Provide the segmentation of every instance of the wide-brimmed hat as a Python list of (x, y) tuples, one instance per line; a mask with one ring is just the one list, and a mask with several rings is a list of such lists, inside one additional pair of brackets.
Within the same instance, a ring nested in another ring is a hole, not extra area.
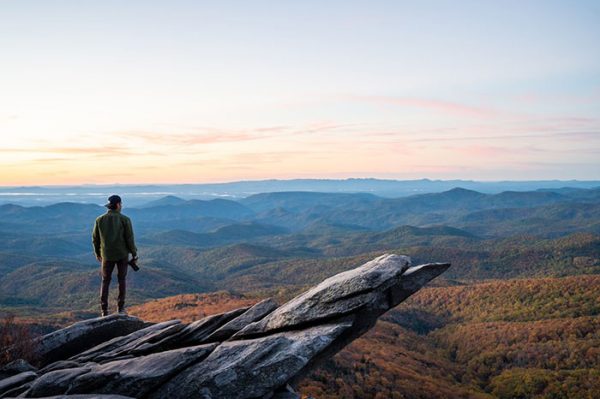
[(108, 201), (104, 206), (108, 208), (116, 206), (116, 204), (121, 203), (121, 197), (117, 195), (110, 195), (112, 196), (108, 197)]

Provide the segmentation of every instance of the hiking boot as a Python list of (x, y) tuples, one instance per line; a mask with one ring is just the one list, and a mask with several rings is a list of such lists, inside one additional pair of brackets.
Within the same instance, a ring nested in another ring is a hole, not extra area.
[(121, 309), (118, 309), (118, 314), (123, 315), (127, 315), (127, 311), (123, 308), (119, 308)]
[(108, 311), (106, 310), (102, 310), (101, 313), (101, 317), (105, 317), (108, 316)]

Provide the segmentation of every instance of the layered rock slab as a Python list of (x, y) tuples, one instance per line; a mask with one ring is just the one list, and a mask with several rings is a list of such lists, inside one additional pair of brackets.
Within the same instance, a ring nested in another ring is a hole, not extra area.
[[(359, 267), (333, 276), (281, 306), (261, 320), (250, 324), (234, 335), (234, 339), (245, 338), (283, 329), (295, 328), (345, 315), (369, 304), (380, 306), (381, 294), (387, 289), (399, 283), (399, 278), (408, 268), (410, 264), (410, 257), (390, 254), (385, 254)], [(389, 308), (388, 304), (381, 304), (385, 307)]]
[(118, 336), (122, 336), (141, 329), (149, 324), (138, 318), (125, 315), (116, 314), (101, 318), (96, 318), (82, 321), (65, 328), (46, 335), (34, 341), (40, 365), (43, 366), (56, 361), (64, 359)]
[(37, 379), (22, 397), (42, 397), (47, 395), (66, 394), (118, 394), (133, 395), (140, 397), (147, 395), (150, 391), (155, 389), (175, 374), (189, 365), (199, 361), (213, 351), (217, 344), (209, 344), (158, 353), (125, 360), (119, 360), (102, 364), (91, 364), (87, 366), (49, 372)]
[(169, 398), (175, 399), (192, 398), (220, 398), (224, 399), (257, 398), (273, 393), (274, 387), (282, 386), (308, 363), (310, 359), (325, 348), (340, 334), (352, 326), (351, 322), (319, 326), (292, 332), (275, 334), (256, 339), (225, 342), (218, 346), (210, 356), (203, 361), (185, 370), (148, 397), (152, 399)]
[(26, 371), (21, 373), (20, 373), (4, 379), (0, 381), (0, 395), (11, 391), (16, 388), (33, 380), (39, 376), (35, 372), (31, 371)]

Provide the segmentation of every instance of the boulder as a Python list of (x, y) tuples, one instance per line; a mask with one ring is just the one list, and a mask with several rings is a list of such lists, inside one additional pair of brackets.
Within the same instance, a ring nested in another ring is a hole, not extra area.
[(138, 345), (136, 342), (141, 339), (142, 340), (168, 329), (173, 326), (181, 324), (181, 320), (170, 320), (164, 322), (158, 323), (136, 331), (124, 336), (114, 338), (89, 349), (79, 354), (75, 355), (69, 359), (81, 363), (89, 361), (98, 361), (104, 359), (110, 359), (126, 353), (129, 349), (133, 349)]
[(62, 369), (49, 372), (36, 379), (28, 390), (21, 396), (23, 397), (36, 398), (48, 396), (64, 394), (69, 388), (69, 387), (76, 377), (87, 373), (92, 370), (91, 364), (90, 366)]
[(399, 278), (410, 265), (410, 257), (390, 254), (385, 254), (357, 268), (336, 275), (325, 280), (316, 286), (281, 306), (261, 320), (250, 324), (234, 335), (234, 339), (245, 338), (283, 329), (295, 328), (348, 314), (368, 304), (374, 304), (381, 300), (382, 293), (391, 286), (399, 283)]
[(36, 368), (23, 359), (17, 359), (1, 367), (0, 368), (0, 380), (10, 377), (14, 375), (29, 371), (37, 372)]
[(44, 366), (48, 364), (59, 360), (63, 360), (113, 338), (125, 335), (149, 325), (138, 318), (125, 315), (114, 314), (106, 317), (99, 317), (75, 323), (68, 327), (54, 332), (41, 337), (34, 342), (38, 356), (40, 360), (40, 366)]
[(218, 398), (222, 399), (257, 398), (271, 394), (277, 388), (285, 386), (286, 382), (305, 366), (311, 358), (326, 347), (340, 334), (351, 326), (350, 322), (323, 325), (297, 331), (280, 333), (249, 340), (228, 341), (221, 344), (203, 361), (185, 369), (150, 395), (150, 399), (168, 398), (172, 399), (187, 398)]
[(4, 379), (0, 380), (0, 396), (5, 393), (26, 383), (33, 380), (38, 376), (35, 372), (31, 371), (26, 371), (21, 373), (20, 373)]
[(180, 370), (205, 357), (215, 348), (217, 344), (209, 344), (158, 353), (124, 360), (119, 360), (102, 364), (97, 364), (89, 366), (49, 372), (38, 379), (26, 393), (23, 397), (40, 397), (59, 394), (88, 394), (92, 393), (117, 394), (139, 397), (156, 388)]

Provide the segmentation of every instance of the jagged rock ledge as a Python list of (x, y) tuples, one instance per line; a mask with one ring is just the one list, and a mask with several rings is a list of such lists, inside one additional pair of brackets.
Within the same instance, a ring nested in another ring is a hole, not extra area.
[(333, 276), (279, 307), (271, 298), (252, 306), (210, 316), (188, 324), (175, 320), (150, 325), (135, 317), (117, 315), (83, 321), (40, 338), (37, 342), (40, 362), (37, 369), (19, 360), (0, 369), (0, 398), (16, 397), (35, 398), (95, 398), (116, 399), (129, 397), (153, 399), (216, 398), (299, 398), (292, 387), (309, 372), (374, 326), (379, 316), (399, 304), (449, 267), (449, 263), (433, 263), (410, 267), (410, 257), (386, 253), (359, 267)]

